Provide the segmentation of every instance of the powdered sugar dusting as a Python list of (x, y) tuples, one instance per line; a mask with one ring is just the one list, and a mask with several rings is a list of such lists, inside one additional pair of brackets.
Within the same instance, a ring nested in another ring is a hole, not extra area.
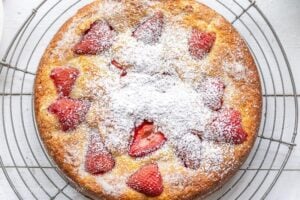
[[(55, 56), (59, 58), (59, 60), (61, 60), (65, 59), (68, 52), (82, 37), (82, 35), (78, 33), (78, 27), (80, 27), (85, 23), (86, 17), (82, 17), (84, 18), (75, 18), (73, 21), (62, 35), (62, 37), (56, 44), (56, 46), (52, 51), (51, 57)], [(123, 11), (124, 7), (124, 4), (120, 1), (107, 0), (103, 0), (100, 7), (98, 4), (92, 9), (96, 11), (92, 16), (87, 16), (96, 20), (109, 17), (117, 14)], [(71, 47), (67, 52), (65, 46)]]
[[(104, 192), (115, 197), (117, 197), (124, 193), (125, 190), (127, 189), (126, 180), (129, 175), (124, 174), (116, 179), (116, 175), (112, 173), (109, 172), (102, 175), (96, 176), (95, 177), (96, 182), (100, 185)], [(79, 168), (78, 171), (79, 174), (83, 177), (90, 176), (85, 170), (83, 163)]]
[(224, 157), (227, 156), (233, 158), (233, 150), (232, 145), (228, 144), (223, 144), (217, 143), (210, 141), (204, 141), (206, 140), (202, 141), (201, 161), (201, 168), (204, 172), (208, 173), (215, 172), (219, 172), (223, 169), (220, 163), (224, 163)]
[(80, 165), (80, 160), (78, 160), (79, 155), (81, 155), (81, 149), (79, 149), (77, 145), (71, 144), (65, 146), (65, 151), (66, 153), (64, 157), (64, 162), (68, 164), (74, 165), (75, 166)]
[[(100, 175), (94, 176), (96, 181), (106, 193), (111, 195), (117, 197), (123, 193), (126, 189), (127, 187), (125, 182), (129, 174), (124, 174), (116, 179), (116, 176), (113, 170), (111, 171)], [(94, 151), (94, 153), (105, 151), (102, 141), (97, 130), (95, 129), (86, 128), (86, 132), (87, 132), (86, 138), (88, 141), (85, 145), (82, 151), (86, 152), (90, 151)], [(84, 162), (81, 162), (78, 168), (78, 173), (83, 177), (87, 177), (92, 175), (86, 171), (86, 167)], [(68, 146), (67, 149), (71, 152), (75, 151), (75, 147)], [(83, 156), (85, 157), (85, 154), (80, 154), (77, 152), (75, 152), (77, 157)], [(70, 159), (67, 155), (64, 160)], [(91, 148), (90, 144), (93, 143), (92, 148)], [(84, 158), (81, 160), (85, 160), (85, 158)]]
[(197, 136), (190, 133), (187, 133), (180, 138), (180, 142), (176, 142), (176, 153), (181, 159), (186, 167), (194, 169), (196, 169), (200, 167), (202, 160), (201, 161), (202, 149), (202, 145), (201, 141)]
[(107, 94), (100, 97), (100, 101), (105, 102), (106, 113), (106, 117), (104, 121), (100, 123), (100, 129), (107, 127), (114, 127), (111, 129), (106, 129), (107, 133), (106, 146), (114, 152), (117, 151), (125, 152), (128, 147), (128, 143), (134, 126), (139, 124), (145, 119), (154, 122), (158, 127), (159, 131), (164, 132), (170, 143), (177, 144), (182, 136), (188, 133), (193, 129), (203, 131), (207, 120), (210, 119), (211, 111), (203, 105), (200, 94), (196, 92), (193, 88), (176, 77), (157, 74), (152, 76), (147, 74), (137, 73), (129, 73), (121, 79), (106, 80), (104, 83), (99, 82), (100, 88), (105, 88)]
[(167, 174), (164, 176), (164, 180), (168, 182), (170, 184), (177, 187), (178, 188), (183, 189), (187, 183), (186, 184), (187, 180), (186, 182), (186, 176), (184, 174), (180, 173), (169, 173), (171, 174)]
[[(92, 80), (88, 84), (88, 89), (95, 94), (94, 98), (98, 102), (96, 110), (105, 119), (99, 119), (98, 126), (104, 136), (104, 142), (106, 147), (112, 152), (119, 155), (127, 152), (130, 141), (133, 134), (133, 129), (145, 120), (153, 121), (160, 131), (164, 133), (167, 139), (167, 144), (179, 151), (177, 153), (182, 160), (183, 164), (191, 163), (195, 169), (199, 167), (204, 160), (210, 157), (214, 157), (209, 163), (215, 162), (216, 166), (222, 162), (222, 154), (213, 153), (211, 154), (204, 152), (214, 152), (211, 145), (203, 149), (203, 143), (193, 132), (204, 132), (206, 125), (212, 117), (213, 111), (203, 103), (203, 99), (207, 94), (202, 91), (198, 91), (197, 87), (201, 82), (201, 67), (208, 63), (205, 59), (199, 61), (192, 58), (188, 51), (188, 37), (190, 30), (174, 25), (168, 26), (166, 23), (158, 43), (149, 45), (132, 37), (132, 31), (130, 30), (118, 34), (109, 53), (104, 56), (111, 56), (111, 60), (115, 60), (127, 66), (127, 75), (120, 78), (119, 71), (109, 63), (105, 66), (108, 73), (108, 76)], [(207, 166), (203, 169), (207, 170)]]
[(232, 63), (226, 63), (222, 66), (226, 73), (234, 79), (237, 80), (247, 80), (248, 73), (249, 73), (246, 67), (240, 63), (236, 62)]
[(122, 1), (107, 0), (103, 0), (101, 3), (101, 5), (96, 7), (97, 12), (98, 12), (97, 14), (102, 16), (105, 17), (109, 17), (115, 14), (122, 12), (124, 10), (124, 6), (122, 2)]
[(105, 152), (106, 150), (97, 131), (95, 130), (91, 130), (93, 131), (90, 131), (89, 141), (88, 150), (89, 151), (95, 154)]
[[(201, 138), (201, 133), (205, 132), (207, 124), (211, 121), (216, 110), (222, 106), (221, 101), (214, 102), (216, 109), (210, 108), (205, 101), (212, 100), (211, 96), (217, 96), (217, 100), (221, 99), (223, 95), (217, 88), (209, 93), (198, 88), (204, 79), (201, 71), (208, 63), (208, 59), (193, 59), (188, 50), (188, 40), (191, 30), (175, 24), (165, 16), (164, 26), (157, 42), (149, 44), (132, 37), (133, 29), (117, 33), (111, 47), (96, 57), (102, 58), (101, 71), (105, 71), (105, 75), (89, 80), (86, 86), (92, 97), (93, 111), (97, 117), (98, 132), (92, 131), (91, 135), (100, 133), (103, 144), (97, 147), (96, 151), (108, 150), (115, 156), (127, 154), (134, 128), (146, 120), (153, 122), (168, 140), (160, 150), (165, 148), (172, 149), (178, 158), (174, 162), (177, 167), (183, 167), (188, 177), (195, 176), (200, 171), (210, 175), (214, 173), (224, 171), (222, 164), (226, 162), (234, 163), (232, 159), (226, 160), (227, 156), (234, 158), (234, 145), (209, 141), (205, 137)], [(113, 170), (100, 176), (96, 176), (95, 179), (106, 193), (117, 196), (123, 193), (126, 188), (126, 178), (131, 174), (125, 174), (117, 178)], [(121, 12), (124, 6), (118, 1), (104, 1), (95, 15), (109, 18), (117, 12)], [(238, 63), (226, 63), (223, 67), (226, 73), (238, 80), (246, 79), (247, 74), (246, 68)], [(58, 47), (76, 43), (79, 38), (74, 31), (79, 22), (71, 26)], [(184, 185), (187, 178), (181, 174), (166, 175), (165, 180)], [(127, 75), (120, 77), (120, 70), (111, 64), (112, 59), (125, 66)], [(91, 176), (85, 170), (82, 163), (78, 172), (83, 176)], [(158, 165), (168, 164), (164, 158), (158, 158)], [(65, 162), (72, 162), (68, 157)]]
[(106, 177), (99, 177), (98, 176), (97, 181), (101, 186), (105, 192), (113, 196), (117, 197), (122, 194), (126, 190), (127, 186), (125, 183), (127, 179), (127, 176), (123, 175), (122, 176), (118, 176), (118, 180), (114, 175), (108, 174), (104, 176)]
[[(76, 31), (81, 21), (79, 20), (76, 22), (71, 24), (68, 28), (66, 32), (62, 35), (62, 39), (60, 40), (56, 43), (56, 47), (52, 50), (51, 58), (53, 58), (53, 56), (56, 56), (61, 60), (65, 59), (65, 53), (67, 53), (65, 47), (68, 46), (72, 46), (77, 42), (78, 42), (81, 37), (80, 35), (76, 34)], [(69, 48), (68, 51), (70, 51)]]
[(139, 25), (132, 34), (132, 36), (136, 38), (137, 40), (142, 41), (147, 44), (153, 44), (158, 42), (159, 38), (161, 35), (164, 22), (164, 18), (162, 13), (160, 12), (158, 12), (156, 13), (148, 19)]
[(185, 79), (188, 80), (193, 79), (197, 75), (194, 69), (194, 73), (183, 73), (186, 72), (190, 72), (189, 70), (190, 68), (195, 69), (195, 66), (200, 67), (203, 61), (199, 62), (195, 61), (189, 54), (187, 47), (189, 30), (181, 27), (172, 25), (173, 26), (165, 26), (162, 34), (160, 38), (158, 43), (150, 45), (138, 40), (131, 36), (132, 32), (130, 30), (122, 34), (118, 34), (117, 42), (113, 45), (112, 49), (115, 59), (130, 66), (135, 66), (131, 70), (134, 72), (141, 72), (149, 74), (162, 73), (173, 74), (177, 74), (177, 70), (182, 71)]

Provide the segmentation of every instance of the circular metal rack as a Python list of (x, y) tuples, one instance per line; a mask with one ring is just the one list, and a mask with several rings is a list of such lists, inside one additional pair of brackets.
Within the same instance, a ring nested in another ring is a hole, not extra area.
[[(44, 149), (35, 124), (32, 99), (33, 95), (32, 89), (39, 60), (49, 41), (61, 25), (81, 7), (92, 0), (44, 0), (34, 9), (14, 36), (4, 55), (0, 64), (0, 105), (2, 113), (0, 115), (0, 168), (3, 172), (8, 188), (4, 190), (12, 194), (17, 199), (86, 199), (65, 177), (51, 160)], [(208, 199), (265, 199), (276, 183), (289, 158), (293, 148), (298, 126), (298, 108), (295, 85), (288, 60), (284, 50), (273, 28), (257, 5), (255, 1), (241, 0), (226, 0), (206, 1), (201, 1), (219, 12), (229, 20), (245, 39), (255, 59), (259, 69), (263, 93), (263, 115), (259, 133), (253, 149), (247, 161), (235, 176), (223, 187), (218, 191), (212, 194)]]

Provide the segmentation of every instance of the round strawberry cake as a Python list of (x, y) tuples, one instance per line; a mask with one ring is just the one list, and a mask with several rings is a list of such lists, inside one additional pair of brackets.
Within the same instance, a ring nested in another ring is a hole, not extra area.
[(211, 9), (192, 0), (98, 0), (84, 7), (65, 23), (51, 41), (40, 62), (35, 82), (35, 115), (40, 134), (45, 146), (57, 165), (84, 194), (95, 199), (192, 199), (196, 197), (202, 198), (219, 188), (241, 167), (253, 145), (260, 122), (261, 112), (261, 91), (258, 72), (252, 57), (244, 41), (228, 21)]

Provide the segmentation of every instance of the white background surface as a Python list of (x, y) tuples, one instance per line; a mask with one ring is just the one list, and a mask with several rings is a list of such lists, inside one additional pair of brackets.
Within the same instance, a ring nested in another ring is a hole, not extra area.
[[(292, 68), (292, 71), (295, 78), (297, 89), (297, 94), (300, 94), (300, 0), (258, 0), (257, 4), (262, 10), (274, 27), (285, 49)], [(296, 145), (286, 167), (275, 186), (268, 197), (268, 199), (300, 199), (300, 137), (298, 133), (296, 140), (297, 147)], [(40, 1), (41, 0), (6, 0), (3, 2), (4, 6), (4, 32), (2, 35), (2, 40), (0, 48), (0, 56), (1, 58), (13, 36), (25, 18)], [(8, 189), (9, 187), (3, 176), (2, 171), (0, 171), (0, 199), (14, 199), (12, 192)]]

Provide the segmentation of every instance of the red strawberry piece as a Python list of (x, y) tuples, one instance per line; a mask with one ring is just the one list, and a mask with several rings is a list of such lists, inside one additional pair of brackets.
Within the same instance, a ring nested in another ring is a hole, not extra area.
[(107, 153), (88, 153), (86, 156), (85, 167), (87, 172), (92, 173), (90, 174), (96, 175), (105, 173), (109, 171), (114, 167), (115, 163), (115, 162), (111, 154)]
[(242, 124), (241, 115), (238, 111), (231, 109), (223, 109), (221, 110), (220, 110), (216, 117), (212, 122), (212, 123), (207, 126), (207, 129), (208, 133), (213, 135), (215, 136), (208, 136), (213, 138), (217, 141), (224, 141), (230, 143), (236, 144), (240, 144), (244, 142), (247, 138), (247, 134), (243, 129)]
[(116, 34), (112, 27), (105, 21), (99, 20), (98, 20), (91, 24), (91, 25), (89, 29), (87, 30), (82, 38), (79, 43), (78, 43), (74, 46), (73, 51), (77, 54), (88, 54), (95, 55), (100, 53), (109, 48), (112, 44), (114, 38)]
[(203, 93), (203, 98), (204, 104), (213, 110), (218, 110), (221, 108), (223, 100), (224, 91), (225, 87), (224, 83), (220, 80), (216, 78), (207, 78), (202, 84), (201, 89)]
[(85, 166), (86, 171), (94, 175), (102, 174), (107, 172), (111, 170), (115, 165), (115, 161), (111, 154), (110, 154), (104, 146), (98, 134), (93, 134), (90, 139), (90, 142), (88, 146), (88, 150), (86, 155)]
[(86, 113), (87, 113), (90, 106), (90, 103), (87, 101), (72, 99), (68, 97), (61, 97), (51, 104), (48, 109), (51, 113), (55, 114), (59, 121), (61, 125), (62, 130), (65, 131), (71, 130), (75, 129), (77, 125), (84, 121)]
[(136, 172), (129, 177), (127, 181), (127, 185), (131, 188), (139, 192), (151, 197), (159, 196), (163, 191), (162, 178), (158, 168), (157, 164), (149, 164), (142, 167)]
[(188, 42), (190, 54), (196, 58), (200, 59), (204, 58), (205, 55), (211, 51), (211, 49), (213, 46), (216, 39), (216, 37), (215, 33), (205, 32), (203, 32), (197, 29), (193, 29), (190, 37)]
[(115, 60), (113, 59), (111, 62), (111, 64), (115, 66), (117, 69), (121, 70), (121, 72), (120, 76), (123, 77), (121, 76), (126, 76), (127, 72), (126, 70), (126, 66), (125, 66), (121, 64)]
[(129, 151), (129, 155), (133, 157), (140, 157), (152, 152), (156, 150), (162, 146), (166, 140), (166, 139), (163, 133), (155, 130), (156, 127), (154, 126), (153, 122), (149, 122), (145, 120), (142, 124), (135, 128), (134, 133), (133, 139), (131, 143)]
[(159, 38), (161, 35), (163, 27), (164, 22), (163, 19), (164, 17), (162, 12), (156, 12), (154, 15), (139, 25), (132, 34), (136, 39), (142, 41), (147, 44), (153, 44), (157, 42), (158, 42)]
[(50, 76), (53, 80), (56, 87), (58, 93), (64, 96), (68, 96), (69, 95), (76, 80), (79, 74), (79, 70), (75, 68), (71, 67), (57, 67), (52, 70)]

